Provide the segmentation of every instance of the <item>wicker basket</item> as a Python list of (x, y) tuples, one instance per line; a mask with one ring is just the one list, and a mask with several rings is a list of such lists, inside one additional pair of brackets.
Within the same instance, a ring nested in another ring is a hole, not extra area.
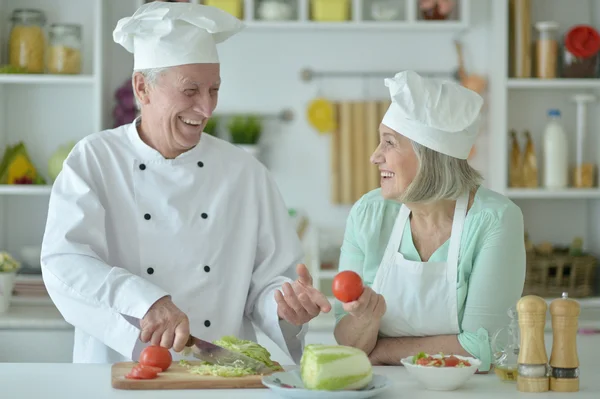
[(595, 269), (597, 265), (597, 258), (588, 255), (576, 256), (572, 256), (567, 253), (552, 253), (548, 255), (541, 255), (533, 251), (527, 251), (527, 265), (524, 291), (523, 295), (536, 295), (544, 297), (560, 297), (563, 292), (568, 292), (569, 297), (582, 298), (594, 295)]

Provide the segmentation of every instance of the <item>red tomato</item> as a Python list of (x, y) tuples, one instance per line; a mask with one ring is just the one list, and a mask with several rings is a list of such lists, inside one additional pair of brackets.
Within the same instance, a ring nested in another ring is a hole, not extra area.
[(444, 359), (445, 363), (445, 367), (455, 367), (459, 364), (460, 360), (455, 356), (451, 355), (453, 356), (449, 356)]
[(170, 367), (172, 363), (172, 356), (169, 350), (163, 347), (153, 345), (145, 348), (140, 355), (139, 362), (142, 365), (157, 367), (163, 371), (165, 371)]
[(339, 300), (343, 302), (349, 302), (357, 300), (363, 292), (363, 282), (361, 278), (357, 273), (347, 270), (349, 271), (342, 271), (335, 276), (332, 283), (332, 291), (334, 296)]
[(130, 372), (124, 378), (131, 379), (152, 379), (156, 378), (158, 374), (162, 369), (158, 368), (159, 367), (146, 366), (139, 364), (134, 366)]

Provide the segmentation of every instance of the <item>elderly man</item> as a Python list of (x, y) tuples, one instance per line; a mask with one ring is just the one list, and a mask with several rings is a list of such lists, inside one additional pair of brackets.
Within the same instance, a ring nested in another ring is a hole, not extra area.
[(52, 190), (41, 259), (45, 284), (52, 299), (66, 320), (75, 326), (74, 362), (97, 363), (136, 359), (143, 348), (151, 343), (180, 352), (191, 334), (210, 341), (228, 334), (256, 341), (253, 322), (295, 361), (300, 359), (308, 320), (331, 309), (326, 297), (312, 286), (312, 278), (302, 260), (301, 246), (276, 185), (266, 169), (250, 155), (223, 140), (202, 133), (217, 104), (221, 78), (216, 45), (243, 29), (242, 22), (216, 8), (184, 3), (153, 2), (141, 7), (133, 16), (119, 21), (113, 39), (134, 55), (133, 88), (142, 113), (132, 124), (90, 135), (79, 142), (67, 158)]

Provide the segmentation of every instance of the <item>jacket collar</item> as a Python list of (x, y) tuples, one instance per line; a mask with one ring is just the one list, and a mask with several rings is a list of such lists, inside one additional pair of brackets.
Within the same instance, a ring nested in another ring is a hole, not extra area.
[(137, 156), (141, 159), (147, 162), (154, 162), (170, 164), (174, 165), (179, 164), (183, 164), (192, 162), (196, 162), (201, 158), (206, 155), (211, 139), (208, 134), (202, 134), (200, 142), (196, 146), (173, 159), (167, 159), (159, 152), (147, 144), (141, 139), (138, 131), (138, 127), (141, 122), (141, 118), (139, 115), (127, 128), (127, 135), (132, 145)]

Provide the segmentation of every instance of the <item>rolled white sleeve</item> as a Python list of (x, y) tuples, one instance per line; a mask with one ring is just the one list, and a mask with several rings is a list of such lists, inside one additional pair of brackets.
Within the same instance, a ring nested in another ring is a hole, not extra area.
[(281, 288), (285, 282), (293, 282), (296, 278), (296, 264), (302, 263), (303, 253), (301, 244), (292, 222), (288, 215), (288, 211), (275, 183), (265, 169), (258, 194), (260, 196), (258, 213), (259, 223), (255, 264), (245, 311), (252, 321), (295, 362), (299, 363), (304, 346), (304, 337), (308, 329), (308, 325), (294, 326), (284, 321), (279, 321), (275, 296), (275, 291)]
[[(89, 161), (78, 144), (64, 162), (62, 171), (54, 183), (49, 203), (47, 222), (42, 244), (41, 263), (44, 281), (50, 296), (66, 321), (97, 339), (127, 358), (131, 358), (138, 340), (139, 330), (128, 320), (139, 321), (154, 302), (169, 293), (118, 265), (107, 264), (108, 252), (105, 225), (105, 210), (101, 202), (89, 170)], [(106, 317), (112, 313), (115, 317)]]

